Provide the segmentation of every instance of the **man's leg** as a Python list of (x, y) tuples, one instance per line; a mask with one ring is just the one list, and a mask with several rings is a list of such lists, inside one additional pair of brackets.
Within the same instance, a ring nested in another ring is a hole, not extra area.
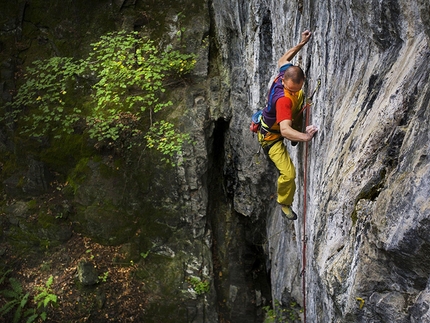
[(283, 141), (279, 141), (272, 146), (269, 151), (269, 156), (274, 163), (278, 169), (280, 173), (278, 180), (278, 184), (277, 191), (278, 195), (277, 202), (282, 205), (291, 206), (293, 202), (294, 195), (296, 186), (295, 185), (295, 168), (291, 160)]

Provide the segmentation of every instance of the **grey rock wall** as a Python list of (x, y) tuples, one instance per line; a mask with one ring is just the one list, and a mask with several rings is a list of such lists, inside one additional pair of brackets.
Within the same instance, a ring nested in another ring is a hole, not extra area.
[[(228, 101), (222, 111), (230, 118), (229, 139), (227, 143), (234, 155), (237, 174), (234, 190), (234, 209), (244, 216), (254, 218), (267, 217), (267, 255), (270, 266), (273, 298), (286, 307), (292, 299), (306, 307), (306, 314), (309, 322), (429, 322), (429, 230), (430, 226), (429, 111), (430, 90), (429, 86), (430, 28), (429, 19), (430, 5), (428, 1), (265, 1), (232, 1), (214, 0), (212, 6), (221, 62), (224, 67), (225, 87), (230, 89)], [(321, 78), (321, 87), (315, 96), (310, 121), (319, 127), (318, 136), (309, 144), (306, 224), (303, 221), (303, 189), (304, 143), (295, 148), (288, 145), (298, 171), (298, 188), (294, 205), (301, 215), (294, 224), (282, 222), (274, 197), (277, 173), (262, 154), (257, 154), (258, 146), (248, 129), (248, 121), (252, 112), (263, 105), (269, 79), (275, 72), (276, 61), (285, 51), (299, 41), (301, 32), (309, 28), (315, 35), (294, 61), (305, 69), (309, 92)], [(307, 242), (305, 282), (306, 286), (306, 304), (304, 304), (301, 273), (304, 228)]]

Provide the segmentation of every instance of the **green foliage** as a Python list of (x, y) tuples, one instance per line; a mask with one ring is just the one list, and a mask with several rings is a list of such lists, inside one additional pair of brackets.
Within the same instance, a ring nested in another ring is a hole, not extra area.
[(148, 252), (144, 252), (140, 253), (140, 256), (144, 259), (146, 259), (149, 255), (150, 254), (150, 250), (146, 251)]
[(92, 249), (87, 249), (85, 252), (88, 256), (90, 260), (92, 260), (96, 257), (92, 254)]
[(0, 293), (7, 301), (5, 305), (0, 309), (0, 317), (3, 317), (14, 309), (15, 311), (13, 318), (13, 323), (17, 323), (23, 317), (30, 316), (28, 315), (32, 314), (27, 311), (23, 312), (24, 309), (28, 303), (29, 293), (24, 294), (20, 282), (13, 278), (9, 278), (9, 282), (12, 289), (1, 290)]
[(266, 313), (266, 314), (265, 318), (264, 323), (274, 323), (276, 320), (276, 314), (274, 310), (269, 306), (264, 306), (263, 309)]
[(184, 142), (186, 142), (190, 140), (189, 134), (179, 134), (174, 130), (174, 125), (166, 121), (162, 120), (162, 121), (154, 123), (145, 136), (146, 141), (147, 139), (147, 145), (150, 149), (154, 147), (164, 155), (161, 161), (171, 162), (173, 156), (179, 152)]
[(7, 276), (11, 271), (12, 273), (12, 270), (7, 270), (6, 272), (2, 274), (2, 277), (0, 277), (0, 284), (1, 286), (4, 282)]
[(191, 286), (197, 295), (201, 295), (206, 293), (209, 292), (210, 288), (210, 285), (208, 281), (202, 281), (200, 278), (193, 276), (188, 279), (188, 280)]
[(74, 62), (72, 58), (59, 57), (55, 57), (47, 60), (33, 62), (33, 66), (28, 67), (24, 77), (26, 81), (20, 88), (12, 103), (7, 103), (6, 108), (10, 110), (6, 114), (7, 120), (21, 121), (21, 134), (27, 135), (36, 138), (40, 138), (49, 132), (55, 133), (58, 131), (70, 134), (73, 132), (73, 127), (80, 118), (81, 112), (80, 108), (73, 104), (73, 102), (67, 102), (66, 95), (75, 75), (83, 72), (83, 67), (82, 62)]
[[(34, 301), (37, 305), (38, 310), (43, 304), (43, 309), (45, 309), (51, 304), (56, 304), (57, 302), (57, 296), (53, 293), (52, 288), (53, 280), (53, 276), (51, 275), (48, 279), (44, 286), (35, 288), (37, 289), (38, 294), (34, 296)], [(43, 320), (47, 319), (46, 318), (46, 312), (44, 311), (40, 314), (42, 318), (45, 317)]]
[(99, 281), (104, 282), (106, 282), (108, 278), (109, 274), (109, 271), (107, 271), (102, 274), (103, 275), (98, 276), (99, 280)]
[[(7, 302), (0, 310), (0, 317), (4, 317), (13, 310), (15, 310), (13, 318), (13, 323), (17, 323), (23, 318), (27, 318), (26, 323), (32, 323), (38, 318), (45, 321), (47, 318), (46, 308), (51, 304), (57, 304), (57, 296), (52, 291), (51, 286), (53, 282), (53, 276), (51, 275), (45, 285), (45, 286), (36, 288), (37, 293), (33, 299), (34, 303), (37, 304), (37, 308), (28, 307), (30, 294), (29, 292), (24, 294), (22, 287), (19, 281), (13, 278), (9, 279), (11, 289), (0, 290), (0, 294), (5, 297)], [(10, 271), (6, 272), (0, 281), (2, 283), (5, 277)]]
[(263, 309), (266, 313), (264, 323), (286, 322), (295, 322), (299, 318), (297, 306), (297, 302), (292, 302), (289, 304), (289, 308), (282, 307), (282, 306), (278, 300), (276, 300), (273, 309), (269, 306), (264, 306)]
[[(109, 147), (121, 151), (141, 144), (143, 138), (147, 138), (149, 147), (154, 147), (166, 156), (165, 160), (170, 161), (173, 154), (177, 153), (187, 136), (179, 134), (173, 129), (173, 125), (163, 120), (153, 123), (154, 113), (174, 104), (170, 101), (162, 100), (165, 89), (164, 85), (166, 81), (190, 72), (195, 64), (195, 55), (185, 54), (172, 50), (159, 50), (151, 40), (139, 36), (138, 32), (127, 33), (123, 31), (102, 36), (98, 42), (92, 44), (93, 48), (86, 59), (80, 60), (64, 57), (56, 57), (46, 60), (33, 62), (32, 66), (27, 69), (24, 82), (18, 91), (13, 101), (7, 104), (1, 119), (10, 125), (17, 124), (20, 134), (33, 138), (40, 139), (47, 137), (57, 139), (78, 132), (87, 133), (97, 147)], [(149, 126), (151, 130), (145, 136)]]

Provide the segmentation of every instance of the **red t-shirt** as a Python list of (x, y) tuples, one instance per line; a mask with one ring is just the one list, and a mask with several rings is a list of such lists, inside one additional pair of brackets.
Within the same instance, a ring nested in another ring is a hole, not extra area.
[(292, 102), (290, 98), (286, 97), (280, 97), (276, 102), (276, 122), (278, 125), (281, 121), (288, 120), (292, 120)]

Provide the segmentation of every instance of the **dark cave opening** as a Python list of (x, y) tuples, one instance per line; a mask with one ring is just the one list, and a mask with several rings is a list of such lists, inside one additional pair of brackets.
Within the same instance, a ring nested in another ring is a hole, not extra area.
[(233, 202), (236, 172), (234, 165), (234, 157), (229, 142), (229, 122), (223, 119), (216, 121), (209, 150), (208, 193), (209, 204), (208, 209), (209, 223), (212, 234), (212, 249), (214, 280), (217, 298), (217, 309), (220, 322), (249, 323), (253, 322), (258, 323), (264, 321), (264, 312), (262, 308), (271, 298), (270, 280), (265, 267), (266, 261), (263, 247), (265, 231), (265, 224), (254, 222), (249, 218), (234, 211)]

